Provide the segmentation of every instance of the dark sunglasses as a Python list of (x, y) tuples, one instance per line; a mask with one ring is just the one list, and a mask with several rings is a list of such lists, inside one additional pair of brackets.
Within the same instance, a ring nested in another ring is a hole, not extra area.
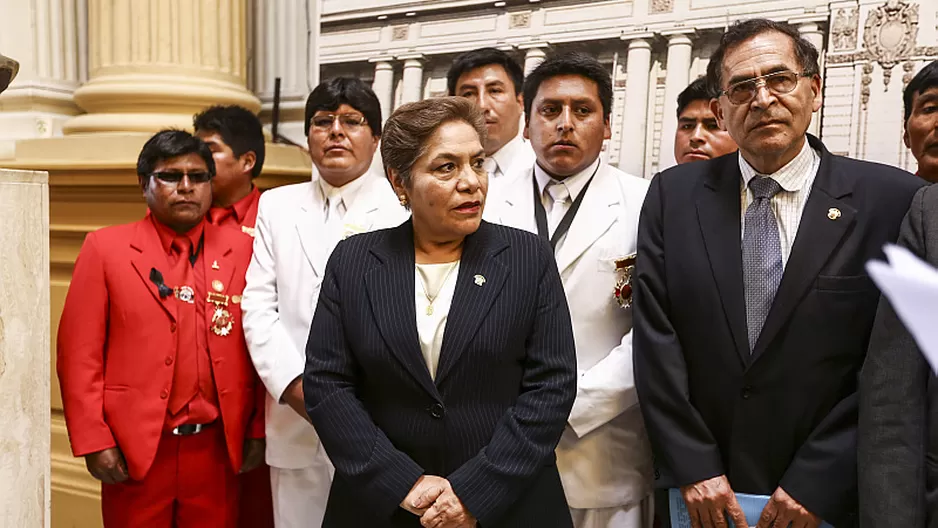
[(159, 181), (166, 184), (173, 184), (177, 185), (182, 181), (183, 177), (188, 176), (190, 183), (205, 183), (210, 181), (212, 177), (211, 173), (199, 171), (195, 172), (167, 171), (163, 172), (154, 172), (149, 175), (154, 177)]

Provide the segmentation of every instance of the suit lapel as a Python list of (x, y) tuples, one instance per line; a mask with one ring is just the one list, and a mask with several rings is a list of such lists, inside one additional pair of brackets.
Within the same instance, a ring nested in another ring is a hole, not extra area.
[(382, 182), (369, 173), (361, 177), (369, 179), (363, 182), (360, 190), (350, 209), (346, 212), (344, 223), (344, 237), (364, 232), (372, 231), (375, 223), (375, 214), (380, 206), (380, 194)]
[[(529, 168), (517, 178), (509, 182), (497, 184), (489, 190), (495, 189), (495, 193), (490, 193), (490, 197), (495, 200), (493, 204), (495, 210), (491, 221), (504, 225), (522, 229), (536, 234), (537, 230), (534, 215), (532, 191), (533, 168)], [(503, 196), (497, 196), (500, 192)]]
[[(753, 352), (753, 360), (758, 358), (786, 322), (840, 242), (856, 221), (857, 210), (844, 198), (852, 193), (854, 179), (833, 167), (833, 157), (820, 142), (810, 137), (812, 147), (820, 151), (821, 162), (814, 185), (804, 209), (801, 222), (777, 293)], [(836, 207), (842, 214), (835, 221), (828, 218), (828, 211)]]
[(161, 299), (156, 283), (150, 280), (151, 270), (155, 269), (161, 273), (166, 281), (166, 275), (169, 271), (169, 264), (158, 234), (150, 219), (146, 218), (137, 223), (136, 233), (130, 245), (138, 253), (132, 257), (132, 265), (150, 292), (154, 301), (163, 309), (172, 320), (176, 321), (176, 302), (173, 294)]
[(383, 243), (372, 248), (371, 252), (381, 261), (381, 265), (375, 267), (366, 273), (364, 278), (367, 293), (378, 328), (391, 351), (424, 389), (430, 394), (439, 398), (439, 394), (431, 378), (420, 349), (416, 325), (415, 292), (415, 267), (412, 222), (408, 221), (390, 232), (390, 236), (383, 239)]
[(740, 211), (740, 187), (741, 175), (738, 168), (736, 156), (728, 156), (722, 161), (723, 165), (714, 166), (704, 183), (697, 205), (698, 220), (709, 259), (710, 268), (715, 280), (724, 311), (732, 333), (738, 354), (744, 365), (750, 361), (747, 333), (740, 239), (741, 226)]
[(614, 178), (610, 176), (605, 166), (601, 166), (589, 187), (582, 192), (586, 192), (574, 219), (556, 254), (556, 259), (561, 275), (597, 240), (613, 225), (617, 218), (617, 211), (614, 206), (618, 205), (621, 199), (621, 193)]
[(445, 377), (450, 373), (488, 313), (491, 306), (500, 293), (509, 273), (508, 268), (494, 257), (508, 245), (490, 225), (483, 222), (475, 233), (466, 238), (452, 304), (447, 319), (436, 378), (436, 385), (440, 385)]
[(303, 251), (317, 276), (322, 276), (328, 256), (328, 249), (324, 243), (323, 201), (320, 193), (316, 187), (318, 184), (314, 181), (309, 187), (309, 195), (301, 204), (301, 213), (297, 216), (296, 228)]

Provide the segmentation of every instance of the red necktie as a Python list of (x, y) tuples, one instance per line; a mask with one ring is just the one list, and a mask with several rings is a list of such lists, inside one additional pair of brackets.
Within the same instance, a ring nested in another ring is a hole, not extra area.
[[(194, 292), (191, 303), (177, 298), (177, 349), (172, 386), (169, 401), (169, 410), (172, 415), (178, 414), (198, 393), (198, 380), (196, 314), (196, 305), (200, 300)], [(175, 237), (172, 244), (176, 260), (172, 270), (177, 289), (187, 285), (192, 291), (196, 291), (192, 266), (189, 261), (191, 246), (190, 240), (185, 237)]]

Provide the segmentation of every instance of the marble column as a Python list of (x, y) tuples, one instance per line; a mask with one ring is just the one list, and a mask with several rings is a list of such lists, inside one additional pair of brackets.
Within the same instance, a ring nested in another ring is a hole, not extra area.
[[(823, 78), (824, 67), (823, 60), (825, 53), (825, 49), (824, 45), (825, 37), (824, 33), (820, 26), (817, 22), (805, 22), (798, 25), (798, 32), (817, 49), (819, 54), (819, 72)], [(819, 138), (820, 132), (821, 110), (814, 113), (807, 132)]]
[(0, 31), (0, 49), (19, 60), (21, 67), (18, 78), (0, 98), (0, 142), (12, 142), (17, 139), (61, 136), (63, 124), (81, 111), (73, 101), (72, 95), (86, 76), (83, 60), (86, 38), (84, 19), (86, 8), (86, 0), (18, 0), (14, 2), (5, 2), (2, 8), (3, 27)]
[(663, 170), (676, 164), (673, 154), (675, 134), (677, 130), (677, 120), (676, 116), (678, 95), (689, 85), (689, 74), (692, 56), (692, 42), (687, 33), (683, 32), (669, 35), (668, 42), (666, 80), (663, 110), (662, 128), (659, 152), (658, 169)]
[(49, 198), (47, 173), (22, 171), (0, 170), (0, 224), (11, 227), (0, 231), (0, 285), (0, 396), (4, 402), (0, 409), (0, 478), (6, 489), (0, 496), (0, 507), (4, 526), (49, 528), (51, 519), (50, 457), (50, 338)]
[(529, 74), (546, 59), (546, 45), (542, 44), (538, 44), (530, 47), (520, 47), (520, 49), (525, 50), (525, 55), (523, 68), (525, 77)]
[(403, 60), (402, 95), (401, 104), (413, 102), (423, 99), (423, 62), (426, 58), (420, 54), (399, 56), (398, 59)]
[(261, 117), (266, 123), (272, 120), (275, 80), (281, 78), (280, 107), (278, 133), (302, 145), (306, 144), (304, 125), (305, 102), (309, 94), (318, 83), (319, 72), (317, 43), (319, 30), (319, 2), (304, 0), (280, 0), (274, 1), (256, 0), (252, 2), (253, 22), (253, 70), (250, 85), (262, 103)]
[(256, 112), (261, 109), (257, 97), (246, 89), (246, 2), (239, 0), (88, 0), (89, 48), (89, 81), (74, 93), (76, 104), (89, 113), (76, 117), (64, 125), (65, 134), (108, 132), (150, 132), (167, 127), (190, 128), (193, 114), (211, 105), (237, 104)]
[(380, 57), (369, 60), (375, 64), (374, 80), (372, 87), (380, 103), (382, 114), (382, 119), (385, 120), (389, 117), (393, 110), (394, 82), (394, 71), (392, 61), (393, 57)]
[(651, 63), (651, 45), (649, 41), (650, 35), (642, 35), (641, 38), (632, 38), (629, 42), (626, 63), (626, 90), (622, 124), (618, 168), (632, 175), (643, 177), (645, 168), (645, 146), (649, 93), (649, 83)]

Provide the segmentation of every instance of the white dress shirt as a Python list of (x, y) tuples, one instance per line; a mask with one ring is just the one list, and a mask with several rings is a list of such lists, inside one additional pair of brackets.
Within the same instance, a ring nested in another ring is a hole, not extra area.
[(739, 153), (738, 158), (742, 179), (740, 189), (741, 211), (741, 242), (745, 231), (745, 214), (748, 207), (753, 200), (753, 195), (747, 184), (754, 178), (767, 176), (772, 177), (783, 189), (771, 199), (772, 209), (778, 224), (782, 254), (783, 269), (786, 266), (799, 228), (803, 212), (820, 165), (820, 156), (805, 139), (804, 147), (795, 158), (775, 173), (768, 175), (759, 174)]
[[(542, 169), (539, 164), (535, 163), (534, 172), (542, 202), (544, 209), (549, 217), (556, 216), (553, 211), (554, 200), (546, 187), (552, 182), (556, 185), (563, 185), (567, 190), (569, 194), (569, 198), (563, 204), (564, 209), (563, 213), (565, 213), (583, 190), (586, 184), (594, 173), (602, 160), (598, 157), (594, 162), (581, 171), (562, 180), (557, 180), (553, 178)], [(556, 248), (558, 249), (563, 242), (565, 235), (557, 242)], [(550, 230), (551, 237), (556, 226), (557, 225), (553, 225)]]
[[(435, 380), (444, 336), (446, 323), (455, 291), (456, 279), (458, 275), (459, 261), (439, 264), (415, 264), (415, 287), (416, 321), (421, 350), (431, 378)], [(433, 308), (428, 312), (429, 307)]]

